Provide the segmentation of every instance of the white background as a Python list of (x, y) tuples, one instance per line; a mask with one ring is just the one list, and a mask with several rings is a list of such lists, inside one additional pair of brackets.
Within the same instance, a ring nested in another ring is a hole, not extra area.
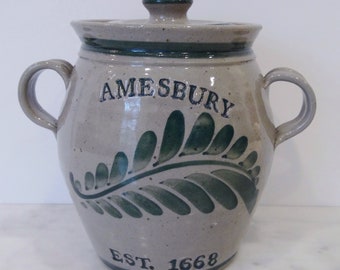
[[(303, 133), (279, 146), (276, 151), (272, 171), (261, 201), (262, 205), (299, 205), (340, 206), (340, 115), (340, 2), (336, 0), (289, 0), (281, 1), (259, 0), (194, 0), (194, 4), (189, 13), (190, 19), (199, 19), (259, 23), (264, 27), (254, 45), (254, 49), (260, 66), (264, 74), (273, 68), (284, 66), (293, 68), (301, 72), (315, 89), (318, 103), (317, 115), (311, 126)], [(146, 18), (148, 14), (142, 5), (142, 0), (14, 0), (2, 2), (0, 6), (1, 39), (0, 48), (0, 76), (1, 80), (0, 117), (1, 128), (0, 153), (0, 203), (67, 203), (71, 201), (59, 168), (56, 142), (52, 132), (41, 128), (30, 122), (22, 112), (17, 99), (17, 84), (24, 69), (35, 62), (52, 58), (61, 58), (75, 64), (80, 46), (80, 42), (69, 24), (71, 20), (86, 19), (125, 19)], [(287, 84), (279, 83), (272, 87), (271, 102), (277, 125), (292, 118), (298, 113), (301, 104), (301, 96), (297, 88)], [(65, 91), (61, 79), (52, 72), (44, 72), (38, 84), (38, 97), (42, 105), (51, 113), (58, 115)]]

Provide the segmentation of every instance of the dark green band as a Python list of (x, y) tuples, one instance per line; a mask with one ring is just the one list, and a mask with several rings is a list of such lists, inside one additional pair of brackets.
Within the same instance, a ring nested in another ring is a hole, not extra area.
[(91, 51), (109, 54), (113, 54), (135, 56), (141, 56), (175, 58), (197, 58), (218, 57), (239, 56), (246, 55), (252, 52), (250, 43), (243, 42), (225, 43), (194, 43), (162, 42), (146, 42), (124, 41), (106, 40), (91, 38), (85, 38), (83, 41), (83, 49)]
[(188, 4), (192, 4), (193, 2), (193, 0), (143, 0), (143, 3), (146, 4), (183, 4), (187, 3)]

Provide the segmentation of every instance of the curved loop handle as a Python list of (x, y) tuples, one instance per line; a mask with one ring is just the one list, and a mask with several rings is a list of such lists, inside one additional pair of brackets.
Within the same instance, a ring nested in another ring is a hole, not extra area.
[(22, 108), (27, 117), (35, 123), (40, 126), (52, 130), (56, 135), (57, 129), (57, 119), (56, 119), (42, 108), (36, 98), (35, 88), (36, 82), (38, 78), (42, 71), (49, 69), (56, 71), (63, 79), (65, 84), (66, 90), (68, 86), (73, 68), (71, 64), (63, 60), (49, 60), (36, 63), (27, 68), (23, 74), (20, 80), (18, 89), (19, 91), (19, 101)]
[(292, 120), (282, 124), (276, 128), (275, 147), (292, 137), (298, 134), (308, 127), (312, 121), (314, 117), (316, 110), (316, 98), (313, 90), (301, 74), (291, 69), (285, 68), (278, 68), (269, 72), (264, 78), (264, 88), (267, 89), (271, 84), (275, 82), (280, 81), (290, 82), (300, 87), (302, 91), (303, 95), (303, 103), (300, 112), (297, 117)]

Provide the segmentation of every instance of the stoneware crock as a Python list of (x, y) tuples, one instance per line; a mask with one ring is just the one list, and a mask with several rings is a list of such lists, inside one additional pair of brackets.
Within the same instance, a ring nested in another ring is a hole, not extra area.
[[(36, 63), (25, 71), (19, 83), (19, 98), (23, 111), (33, 122), (52, 131), (56, 136), (61, 165), (71, 196), (96, 251), (105, 264), (113, 269), (185, 270), (196, 269), (223, 269), (236, 253), (266, 182), (276, 146), (304, 130), (312, 121), (316, 108), (315, 96), (310, 86), (300, 74), (288, 68), (277, 68), (262, 76), (251, 47), (260, 29), (258, 25), (187, 20), (186, 13), (193, 0), (143, 0), (144, 4), (151, 14), (149, 20), (121, 21), (116, 20), (80, 21), (71, 23), (82, 41), (78, 62), (74, 66), (63, 60), (52, 60)], [(269, 86), (276, 81), (292, 82), (302, 90), (303, 102), (299, 115), (294, 119), (277, 127), (273, 124), (268, 100)], [(40, 106), (35, 94), (35, 85), (40, 73), (47, 69), (54, 70), (64, 79), (67, 93), (60, 115), (57, 120)]]

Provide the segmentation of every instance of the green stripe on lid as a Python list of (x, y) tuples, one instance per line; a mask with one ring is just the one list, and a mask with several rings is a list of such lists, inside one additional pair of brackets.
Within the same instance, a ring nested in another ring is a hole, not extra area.
[(252, 53), (251, 47), (251, 43), (244, 42), (234, 43), (194, 43), (150, 42), (128, 41), (106, 40), (91, 38), (84, 38), (82, 48), (86, 50), (103, 53), (124, 55), (139, 56), (167, 57), (182, 58), (195, 58), (218, 57), (237, 56), (246, 55)]

